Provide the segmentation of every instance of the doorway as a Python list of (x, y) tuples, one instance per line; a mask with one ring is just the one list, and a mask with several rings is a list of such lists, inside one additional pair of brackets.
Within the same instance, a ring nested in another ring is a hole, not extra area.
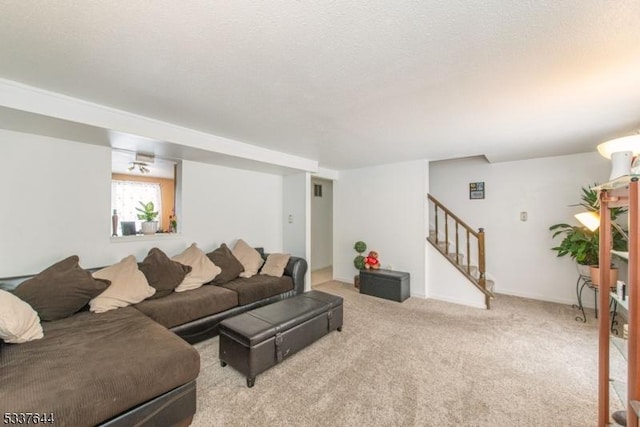
[(332, 258), (333, 252), (333, 182), (329, 180), (317, 178), (312, 178), (310, 191), (311, 197), (311, 258), (310, 262), (311, 270), (311, 287), (329, 281), (333, 279), (333, 262)]

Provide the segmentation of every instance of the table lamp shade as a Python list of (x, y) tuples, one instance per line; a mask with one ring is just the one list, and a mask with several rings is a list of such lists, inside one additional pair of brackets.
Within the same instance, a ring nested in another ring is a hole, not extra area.
[(599, 228), (600, 223), (600, 219), (599, 215), (595, 212), (589, 211), (590, 212), (585, 212), (574, 215), (575, 218), (583, 225), (588, 228), (592, 232)]
[(612, 160), (612, 167), (610, 177), (611, 180), (630, 174), (631, 165), (634, 156), (640, 155), (640, 134), (613, 139), (597, 145), (598, 152), (604, 157)]

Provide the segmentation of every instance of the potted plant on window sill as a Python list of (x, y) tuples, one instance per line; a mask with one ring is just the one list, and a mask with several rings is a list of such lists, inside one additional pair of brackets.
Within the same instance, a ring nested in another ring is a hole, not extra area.
[(139, 220), (143, 220), (141, 225), (142, 233), (145, 235), (152, 235), (156, 233), (158, 225), (158, 221), (155, 220), (160, 212), (154, 211), (155, 207), (152, 202), (145, 203), (139, 200), (140, 207), (136, 207), (136, 209), (139, 213), (137, 216)]
[[(581, 225), (577, 226), (562, 223), (551, 226), (549, 230), (554, 232), (553, 238), (560, 235), (564, 236), (559, 246), (553, 247), (552, 250), (556, 251), (558, 258), (567, 255), (576, 260), (578, 268), (578, 273), (584, 276), (591, 276), (591, 281), (594, 286), (599, 286), (599, 233), (597, 229), (593, 230)], [(582, 201), (579, 205), (591, 212), (599, 212), (599, 203), (597, 190), (582, 187)], [(627, 241), (625, 237), (618, 229), (620, 227), (612, 227), (612, 249), (622, 251), (627, 251)], [(611, 218), (612, 222), (620, 215), (626, 212), (625, 208), (616, 207), (611, 209)], [(617, 267), (611, 266), (610, 279), (610, 285), (615, 286), (618, 275)]]

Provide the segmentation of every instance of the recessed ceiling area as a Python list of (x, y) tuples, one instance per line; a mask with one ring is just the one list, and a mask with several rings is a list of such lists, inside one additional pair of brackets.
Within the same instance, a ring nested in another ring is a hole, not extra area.
[(349, 2), (236, 1), (232, 2), (191, 1), (186, 4), (165, 0), (124, 3), (26, 0), (0, 3), (0, 78), (24, 84), (236, 141), (317, 161), (323, 168), (344, 169), (423, 158), (434, 160), (483, 155), (493, 162), (594, 151), (597, 144), (610, 138), (634, 133), (640, 126), (640, 4), (638, 0), (498, 1), (475, 2), (430, 0), (398, 2), (381, 1)]
[[(144, 160), (137, 160), (135, 152), (122, 151), (118, 150), (112, 150), (112, 172), (115, 173), (136, 176), (151, 177), (171, 179), (175, 179), (174, 168), (177, 162), (156, 157), (152, 161)], [(143, 164), (142, 170), (148, 170), (148, 172), (143, 173), (138, 165)], [(130, 170), (132, 165), (136, 166)], [(139, 163), (134, 165), (135, 162)]]

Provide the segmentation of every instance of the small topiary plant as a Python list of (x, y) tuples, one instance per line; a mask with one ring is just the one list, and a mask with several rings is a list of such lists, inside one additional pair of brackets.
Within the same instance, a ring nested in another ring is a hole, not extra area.
[(366, 251), (367, 247), (366, 243), (362, 241), (358, 241), (354, 244), (354, 248), (358, 254), (354, 259), (354, 265), (356, 269), (361, 270), (365, 268), (365, 257), (361, 254)]

